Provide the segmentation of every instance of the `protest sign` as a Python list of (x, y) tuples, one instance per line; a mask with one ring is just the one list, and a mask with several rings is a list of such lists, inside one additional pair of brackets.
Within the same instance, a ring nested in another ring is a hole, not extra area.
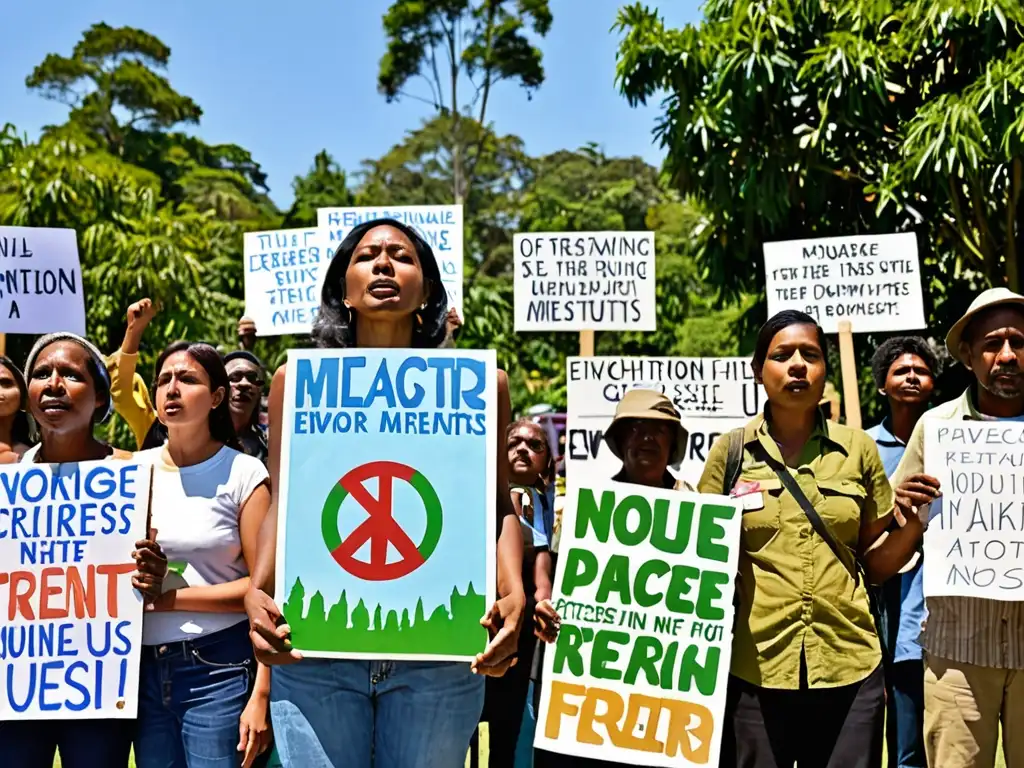
[(557, 642), (544, 657), (544, 679), (535, 740), (536, 747), (560, 753), (636, 765), (669, 766), (715, 764), (720, 748), (732, 643), (734, 581), (738, 560), (741, 513), (735, 501), (726, 497), (693, 494), (604, 481), (569, 486), (564, 513), (561, 552), (552, 603), (563, 620)]
[(324, 246), (330, 257), (341, 242), (355, 226), (365, 221), (380, 218), (393, 218), (415, 229), (431, 247), (438, 264), (442, 281), (447, 290), (449, 307), (455, 307), (464, 320), (463, 305), (464, 250), (463, 219), (462, 205), (408, 205), (404, 206), (335, 207), (318, 209), (318, 227), (327, 234)]
[(137, 566), (131, 557), (136, 540), (145, 539), (151, 468), (115, 460), (59, 465), (19, 464), (0, 467), (0, 605), (4, 606), (0, 632), (0, 658), (4, 663), (0, 681), (0, 720), (19, 720), (101, 718), (135, 719), (137, 712), (143, 600), (130, 583)]
[(840, 320), (850, 320), (855, 333), (912, 330), (926, 328), (916, 234), (906, 233), (792, 240), (764, 244), (764, 259), (769, 317), (785, 309), (800, 310), (814, 317), (828, 334), (838, 333)]
[(494, 351), (354, 350), (290, 350), (285, 393), (276, 584), (295, 647), (311, 657), (470, 660), (487, 645), (479, 620), (493, 600), (495, 584), (497, 412), (496, 358)]
[(655, 389), (666, 395), (680, 412), (682, 423), (689, 433), (685, 457), (680, 467), (669, 467), (675, 476), (695, 486), (701, 474), (710, 448), (719, 435), (743, 426), (762, 410), (764, 399), (763, 389), (755, 383), (749, 358), (695, 358), (569, 357), (567, 373), (568, 409), (566, 447), (566, 471), (568, 476), (590, 479), (613, 477), (622, 465), (603, 441), (604, 432), (611, 423), (618, 403), (626, 392), (635, 388)]
[(960, 596), (1012, 601), (1024, 600), (1024, 433), (1024, 422), (1006, 420), (990, 422), (952, 421), (925, 418), (925, 473), (940, 480), (942, 496), (930, 505), (924, 543), (923, 589), (925, 596)]
[(244, 233), (245, 278), (244, 282), (246, 315), (254, 320), (258, 336), (272, 336), (288, 334), (309, 334), (320, 303), (321, 273), (326, 271), (327, 258), (322, 252), (316, 229), (289, 229), (283, 230)]
[(581, 233), (521, 233), (514, 235), (515, 278), (514, 283), (515, 331), (579, 331), (614, 330), (654, 331), (656, 327), (655, 239), (652, 232), (585, 232)]
[(86, 330), (83, 285), (75, 230), (65, 229), (0, 226), (0, 333), (40, 334), (63, 330), (85, 335)]

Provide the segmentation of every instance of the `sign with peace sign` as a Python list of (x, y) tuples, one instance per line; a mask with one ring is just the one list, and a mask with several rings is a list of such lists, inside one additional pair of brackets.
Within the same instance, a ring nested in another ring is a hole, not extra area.
[(296, 648), (312, 657), (470, 660), (486, 646), (486, 634), (478, 623), (495, 594), (497, 412), (495, 352), (368, 350), (292, 350), (289, 355), (285, 393), (280, 480), (277, 591)]

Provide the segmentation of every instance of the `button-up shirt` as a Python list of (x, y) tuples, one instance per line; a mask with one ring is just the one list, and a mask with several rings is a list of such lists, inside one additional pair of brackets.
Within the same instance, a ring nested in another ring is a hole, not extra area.
[[(854, 684), (866, 678), (881, 664), (881, 651), (863, 578), (856, 581), (823, 539), (816, 534), (798, 501), (786, 491), (772, 468), (752, 451), (756, 446), (783, 464), (781, 453), (768, 431), (768, 422), (761, 415), (744, 429), (744, 454), (740, 480), (759, 484), (758, 497), (743, 506), (737, 590), (738, 602), (731, 672), (745, 681), (765, 688), (797, 690), (801, 685), (801, 655), (806, 658), (806, 678), (809, 688), (828, 688)], [(893, 495), (875, 445), (865, 432), (827, 421), (820, 413), (816, 427), (791, 471), (801, 490), (830, 528), (838, 543), (856, 553), (862, 528), (892, 512)], [(712, 447), (698, 488), (703, 493), (722, 493), (730, 436), (724, 435)]]
[[(883, 626), (878, 629), (893, 661), (898, 662), (922, 659), (922, 650), (919, 640), (925, 618), (922, 559), (916, 555), (912, 566), (889, 580), (881, 589), (884, 606)], [(906, 444), (892, 433), (889, 421), (888, 417), (883, 422), (867, 431), (876, 444), (886, 472), (890, 477), (894, 474), (906, 450)]]
[[(1024, 669), (1024, 602), (1002, 601), (980, 598), (958, 597), (930, 597), (925, 600), (926, 614), (924, 630), (919, 641), (928, 653), (957, 662), (1002, 669)], [(915, 428), (906, 451), (892, 480), (895, 487), (909, 477), (924, 472), (925, 453), (924, 426), (925, 419), (962, 420), (993, 420), (977, 411), (970, 388), (961, 397), (936, 407), (925, 414)], [(942, 501), (941, 497), (930, 505), (927, 517), (936, 517), (940, 510)]]

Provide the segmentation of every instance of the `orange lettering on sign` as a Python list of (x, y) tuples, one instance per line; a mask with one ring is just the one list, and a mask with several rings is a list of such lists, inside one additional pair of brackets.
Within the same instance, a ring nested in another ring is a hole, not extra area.
[[(563, 717), (577, 718), (574, 738), (577, 743), (602, 746), (609, 740), (614, 747), (635, 751), (664, 754), (671, 758), (681, 754), (691, 764), (707, 764), (710, 758), (711, 741), (714, 731), (714, 717), (709, 709), (699, 704), (675, 699), (654, 697), (636, 693), (629, 694), (625, 702), (618, 692), (559, 681), (551, 681), (551, 692), (544, 729), (545, 737), (552, 740), (559, 739)], [(665, 742), (657, 738), (660, 722), (666, 714), (668, 719)], [(650, 713), (642, 736), (636, 735), (644, 711)], [(601, 724), (607, 733), (607, 739), (594, 727)]]

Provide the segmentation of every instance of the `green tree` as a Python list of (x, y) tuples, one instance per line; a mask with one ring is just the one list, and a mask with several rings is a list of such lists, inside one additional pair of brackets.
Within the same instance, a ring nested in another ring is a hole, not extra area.
[(287, 615), (301, 617), (304, 609), (305, 590), (300, 579), (296, 579), (288, 598), (281, 610)]
[(360, 598), (359, 602), (353, 610), (351, 616), (351, 629), (358, 632), (364, 632), (368, 630), (370, 625), (370, 616), (362, 598)]
[(160, 178), (162, 195), (172, 202), (186, 202), (200, 210), (215, 210), (221, 218), (253, 220), (276, 215), (276, 210), (266, 195), (266, 176), (247, 150), (232, 144), (210, 146), (196, 137), (170, 131), (178, 125), (198, 125), (203, 110), (189, 97), (177, 92), (162, 73), (170, 59), (171, 49), (151, 33), (129, 27), (114, 28), (100, 22), (87, 29), (69, 56), (52, 53), (26, 78), (26, 86), (44, 97), (70, 106), (68, 124), (46, 128), (50, 135), (96, 140), (97, 147), (133, 165), (147, 169)]
[(676, 189), (706, 205), (709, 227), (699, 258), (708, 280), (728, 297), (763, 290), (762, 242), (800, 237), (916, 230), (923, 248), (925, 293), (936, 301), (929, 326), (943, 329), (984, 284), (1003, 284), (1019, 290), (1023, 113), (1017, 96), (1024, 85), (1024, 7), (1013, 0), (905, 0), (751, 3), (733, 0), (709, 0), (700, 26), (667, 30), (657, 14), (636, 3), (620, 10), (617, 27), (625, 32), (618, 58), (618, 86), (631, 103), (644, 102), (663, 89), (669, 91), (657, 134), (668, 153), (666, 168)]
[[(487, 108), (492, 89), (503, 80), (516, 81), (529, 92), (543, 84), (542, 53), (527, 38), (528, 29), (543, 38), (553, 22), (547, 0), (395, 0), (383, 17), (387, 49), (379, 64), (378, 88), (390, 101), (405, 96), (412, 96), (432, 105), (439, 114), (451, 116), (452, 156), (451, 201), (462, 204), (474, 183), (477, 165), (482, 154), (482, 136), (467, 144), (460, 123), (464, 115), (475, 114), (477, 124), (486, 125)], [(429, 86), (429, 97), (411, 95), (406, 89), (415, 78), (422, 78)], [(464, 75), (474, 85), (471, 99), (467, 104), (460, 95), (460, 81)]]
[(378, 604), (375, 609), (374, 614), (373, 625), (374, 631), (382, 631), (383, 627), (382, 620), (382, 609), (380, 604)]
[(284, 216), (282, 227), (291, 228), (313, 226), (317, 225), (317, 208), (340, 206), (349, 206), (354, 204), (354, 197), (348, 186), (348, 182), (345, 172), (325, 149), (315, 156), (313, 166), (305, 176), (296, 176), (292, 184), (294, 195), (293, 204)]

